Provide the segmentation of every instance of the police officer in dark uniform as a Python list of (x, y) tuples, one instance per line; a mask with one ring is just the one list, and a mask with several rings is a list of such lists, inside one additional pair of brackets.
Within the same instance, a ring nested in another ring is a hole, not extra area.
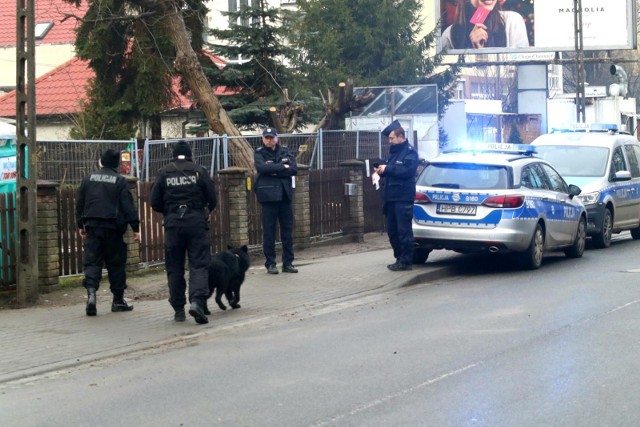
[(275, 242), (276, 234), (276, 225), (279, 221), (282, 249), (282, 272), (297, 273), (298, 269), (293, 266), (294, 257), (293, 246), (293, 225), (294, 221), (292, 200), (294, 190), (292, 177), (297, 174), (297, 165), (295, 157), (289, 152), (288, 148), (277, 143), (277, 131), (273, 128), (264, 128), (262, 139), (263, 145), (256, 150), (254, 156), (254, 162), (258, 174), (254, 185), (258, 201), (261, 203), (263, 232), (263, 252), (266, 258), (265, 265), (269, 274), (277, 274)]
[(175, 312), (174, 318), (177, 322), (186, 320), (184, 305), (186, 304), (185, 257), (188, 252), (189, 259), (189, 298), (190, 306), (189, 313), (199, 325), (209, 323), (205, 313), (206, 301), (209, 294), (208, 283), (208, 269), (210, 262), (209, 214), (216, 207), (217, 201), (214, 184), (207, 170), (193, 162), (191, 148), (186, 141), (181, 140), (176, 143), (173, 149), (174, 161), (160, 169), (150, 195), (150, 202), (153, 210), (163, 213), (164, 219), (165, 261), (170, 295), (169, 301)]
[(383, 191), (384, 207), (387, 223), (387, 231), (396, 262), (386, 267), (393, 271), (411, 270), (413, 262), (413, 249), (414, 241), (412, 229), (413, 209), (413, 202), (415, 198), (416, 189), (415, 178), (419, 160), (418, 154), (406, 138), (404, 129), (400, 125), (399, 121), (395, 120), (381, 132), (388, 137), (391, 145), (389, 154), (375, 170), (382, 178), (384, 187)]
[(120, 153), (109, 148), (102, 154), (99, 164), (101, 169), (85, 177), (82, 181), (78, 191), (75, 211), (78, 229), (84, 241), (84, 275), (83, 285), (87, 290), (88, 297), (86, 307), (86, 315), (97, 316), (96, 293), (101, 280), (102, 270), (106, 264), (111, 291), (113, 295), (111, 312), (124, 312), (133, 310), (133, 306), (127, 304), (123, 297), (126, 287), (126, 270), (127, 246), (123, 238), (128, 224), (132, 228), (134, 241), (140, 241), (139, 220), (127, 180), (118, 171)]

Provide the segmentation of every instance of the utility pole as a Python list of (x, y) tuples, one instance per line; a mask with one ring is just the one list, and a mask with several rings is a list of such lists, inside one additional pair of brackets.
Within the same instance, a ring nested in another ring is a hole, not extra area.
[(583, 37), (582, 14), (582, 0), (573, 0), (574, 14), (574, 31), (576, 58), (576, 77), (577, 81), (576, 88), (576, 101), (577, 123), (585, 123), (585, 117), (586, 104), (585, 97), (585, 77), (584, 62)]
[(35, 0), (16, 0), (17, 12), (16, 86), (17, 182), (16, 196), (17, 200), (17, 221), (16, 252), (13, 257), (16, 261), (16, 274), (17, 302), (19, 306), (35, 303), (38, 297), (38, 255), (37, 216), (37, 166), (34, 160), (36, 149), (35, 56)]

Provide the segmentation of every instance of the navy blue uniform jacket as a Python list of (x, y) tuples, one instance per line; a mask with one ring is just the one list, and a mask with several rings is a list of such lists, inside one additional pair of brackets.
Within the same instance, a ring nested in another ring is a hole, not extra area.
[[(292, 200), (293, 193), (292, 176), (297, 175), (297, 163), (295, 158), (289, 151), (287, 147), (276, 144), (274, 150), (262, 146), (255, 151), (254, 158), (255, 166), (258, 174), (254, 186), (259, 203), (272, 202), (277, 202), (285, 200)], [(284, 165), (288, 162), (289, 166), (287, 169)]]
[(383, 194), (385, 202), (413, 202), (415, 198), (416, 188), (416, 173), (419, 162), (419, 158), (415, 149), (406, 140), (403, 144), (391, 145), (389, 154), (382, 162), (387, 165), (384, 172), (381, 176), (384, 178), (384, 192)]

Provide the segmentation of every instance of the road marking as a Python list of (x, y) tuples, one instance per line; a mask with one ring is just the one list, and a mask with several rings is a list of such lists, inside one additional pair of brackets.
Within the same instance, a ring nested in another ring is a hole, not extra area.
[(412, 393), (420, 389), (444, 380), (448, 378), (459, 374), (476, 367), (484, 362), (478, 362), (466, 366), (446, 373), (418, 384), (412, 387), (405, 389), (393, 394), (385, 396), (358, 407), (347, 413), (341, 414), (333, 417), (329, 420), (323, 421), (313, 424), (315, 426), (322, 426), (335, 423), (347, 417), (352, 416), (407, 394)]

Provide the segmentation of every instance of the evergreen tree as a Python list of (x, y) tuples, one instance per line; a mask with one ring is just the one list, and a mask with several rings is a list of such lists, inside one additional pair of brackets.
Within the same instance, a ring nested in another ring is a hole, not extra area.
[(334, 87), (337, 83), (353, 79), (360, 87), (423, 84), (436, 84), (438, 88), (439, 114), (443, 114), (459, 71), (458, 67), (441, 67), (444, 55), (429, 56), (436, 38), (436, 29), (423, 38), (418, 37), (422, 24), (420, 17), (423, 4), (418, 0), (298, 0), (301, 17), (295, 26), (292, 36), (299, 47), (295, 63), (311, 82), (321, 87)]
[[(181, 76), (184, 91), (188, 89), (207, 120), (208, 129), (216, 133), (240, 137), (240, 133), (214, 94), (211, 85), (203, 71), (202, 62), (211, 61), (202, 52), (203, 23), (207, 11), (204, 0), (62, 0), (78, 5), (84, 1), (90, 6), (84, 17), (75, 17), (81, 21), (76, 42), (78, 56), (89, 61), (96, 75), (90, 93), (90, 117), (105, 121), (94, 128), (102, 129), (123, 124), (137, 124), (149, 120), (159, 130), (159, 113), (166, 110), (174, 99), (173, 76)], [(232, 138), (230, 152), (236, 165), (253, 170), (253, 150), (244, 138)], [(100, 113), (101, 108), (108, 108), (108, 114)]]
[[(82, 135), (86, 138), (129, 138), (133, 136), (138, 125), (154, 118), (168, 107), (174, 95), (171, 90), (173, 70), (171, 66), (171, 58), (175, 58), (175, 52), (169, 38), (164, 34), (153, 30), (158, 17), (147, 8), (136, 2), (121, 0), (89, 0), (90, 6), (79, 27), (75, 45), (79, 57), (88, 61), (95, 75), (88, 89), (88, 100), (84, 106), (82, 122), (86, 124), (84, 128), (73, 127), (72, 136)], [(201, 5), (192, 12), (204, 10)]]
[[(299, 88), (296, 82), (296, 71), (286, 65), (295, 54), (295, 50), (285, 43), (285, 35), (289, 30), (287, 24), (287, 11), (269, 7), (266, 0), (252, 0), (241, 3), (239, 10), (223, 12), (230, 22), (229, 29), (211, 29), (209, 32), (218, 42), (209, 44), (210, 49), (229, 62), (221, 69), (216, 68), (207, 70), (211, 80), (226, 88), (230, 93), (221, 98), (222, 104), (238, 127), (248, 129), (274, 125), (269, 111), (270, 107), (297, 109), (301, 113), (304, 109), (299, 100)], [(304, 118), (292, 124), (293, 129), (283, 129), (290, 132), (304, 124)]]
[(511, 123), (508, 141), (508, 143), (513, 144), (523, 144), (523, 140), (517, 125), (516, 121), (515, 120)]

